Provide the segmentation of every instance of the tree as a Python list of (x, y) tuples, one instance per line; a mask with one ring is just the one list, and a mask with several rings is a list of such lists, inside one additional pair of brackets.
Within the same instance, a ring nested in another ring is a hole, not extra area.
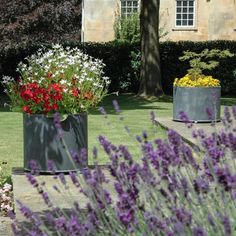
[(139, 92), (140, 96), (159, 96), (163, 94), (161, 82), (160, 54), (159, 51), (159, 16), (160, 0), (142, 0), (141, 3), (140, 21), (141, 33), (141, 65), (140, 80), (141, 80)]
[(12, 48), (15, 46), (24, 44), (28, 45), (32, 43), (55, 43), (67, 40), (80, 40), (81, 31), (81, 0), (1, 0), (0, 9), (0, 48)]

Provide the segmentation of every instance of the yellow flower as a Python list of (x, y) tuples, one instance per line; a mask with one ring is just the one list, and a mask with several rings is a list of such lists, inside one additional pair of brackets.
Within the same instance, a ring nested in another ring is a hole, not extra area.
[(220, 81), (217, 79), (215, 79), (211, 76), (207, 76), (201, 75), (197, 78), (196, 79), (192, 79), (187, 73), (185, 76), (181, 78), (177, 78), (175, 79), (173, 84), (174, 86), (185, 87), (205, 87), (220, 86)]

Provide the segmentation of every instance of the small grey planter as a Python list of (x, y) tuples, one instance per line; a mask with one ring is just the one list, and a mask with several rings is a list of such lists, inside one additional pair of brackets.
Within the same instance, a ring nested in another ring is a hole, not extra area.
[[(177, 121), (181, 121), (179, 113), (184, 111), (187, 115), (190, 121), (197, 122), (205, 122), (220, 121), (220, 107), (221, 87), (179, 87), (177, 86), (173, 88), (173, 120)], [(214, 117), (210, 118), (206, 111), (208, 107), (213, 112), (213, 116)]]
[[(76, 166), (75, 164), (68, 155), (68, 151), (71, 151), (79, 153), (82, 148), (86, 148), (87, 150), (88, 144), (87, 118), (87, 114), (69, 115), (65, 120), (61, 122), (61, 126), (64, 134), (63, 139), (66, 145), (67, 149), (65, 147), (61, 139), (58, 134), (57, 130), (54, 124), (54, 119), (41, 114), (37, 114), (29, 115), (24, 113), (23, 116), (24, 149), (24, 166), (25, 170), (31, 170), (30, 163), (31, 160), (35, 160), (39, 164), (41, 172), (49, 172), (48, 165), (49, 160), (53, 161), (57, 173), (58, 172), (65, 172), (72, 171), (81, 168), (85, 166)], [(87, 163), (87, 156), (86, 161)]]

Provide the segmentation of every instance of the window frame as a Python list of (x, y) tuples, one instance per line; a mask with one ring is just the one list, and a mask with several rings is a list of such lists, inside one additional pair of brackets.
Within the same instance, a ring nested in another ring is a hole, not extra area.
[[(139, 13), (140, 5), (140, 1), (138, 0), (120, 0), (120, 15), (123, 17), (127, 18), (127, 17), (137, 13)], [(137, 6), (133, 6), (135, 5), (132, 3), (137, 2)], [(128, 2), (131, 2), (131, 6), (128, 6)], [(126, 11), (129, 9), (127, 8), (130, 8), (130, 12)], [(122, 3), (125, 3), (125, 5), (124, 7)], [(137, 11), (134, 11), (134, 9), (137, 9)], [(125, 12), (123, 10), (124, 8)]]
[[(185, 2), (192, 1), (190, 0), (175, 0), (175, 16), (174, 21), (175, 19), (174, 25), (174, 29), (178, 30), (185, 30), (183, 29), (190, 30), (196, 30), (197, 24), (197, 16), (196, 12), (197, 4), (197, 0), (192, 0), (193, 1), (193, 12), (190, 13), (189, 10), (189, 3), (188, 3), (186, 7), (187, 9), (186, 15), (187, 15), (186, 21), (192, 20), (193, 21), (193, 25), (177, 25), (177, 19), (178, 21), (177, 14), (178, 14), (177, 10), (178, 8), (177, 3), (187, 1)], [(181, 14), (181, 18), (179, 19), (182, 23), (183, 19), (182, 17), (183, 13), (183, 10), (185, 6), (182, 5), (184, 3), (181, 3), (181, 5), (179, 8), (182, 10), (178, 13)], [(189, 19), (189, 14), (194, 14), (193, 15), (193, 19)]]

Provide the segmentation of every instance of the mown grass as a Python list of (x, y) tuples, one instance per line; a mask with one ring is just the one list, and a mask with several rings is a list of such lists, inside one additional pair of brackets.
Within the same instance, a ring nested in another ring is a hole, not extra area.
[[(104, 107), (108, 114), (106, 119), (97, 109), (89, 111), (88, 121), (89, 125), (89, 157), (91, 157), (91, 151), (94, 146), (97, 146), (99, 150), (98, 164), (106, 164), (108, 160), (99, 146), (98, 140), (97, 139), (99, 135), (104, 135), (112, 142), (115, 144), (126, 144), (136, 159), (140, 159), (140, 149), (137, 144), (136, 135), (141, 135), (144, 130), (150, 134), (150, 138), (158, 137), (163, 138), (166, 136), (165, 131), (158, 127), (154, 127), (150, 120), (150, 112), (154, 111), (157, 116), (165, 116), (167, 117), (171, 115), (172, 107), (172, 103), (168, 102), (169, 97), (164, 97), (161, 99), (149, 99), (149, 100), (138, 97), (131, 94), (127, 94), (118, 96), (114, 95), (106, 97), (100, 105)], [(2, 96), (0, 99), (0, 163), (4, 168), (5, 173), (10, 175), (12, 167), (23, 167), (23, 138), (22, 115), (21, 113), (10, 112), (8, 107), (3, 104), (8, 102), (6, 97)], [(118, 101), (121, 108), (121, 114), (116, 114), (111, 101), (115, 99)], [(130, 131), (128, 134), (125, 127), (129, 127)], [(92, 158), (89, 158), (89, 164), (93, 163)], [(119, 119), (122, 117), (124, 118), (123, 120)]]
[[(136, 135), (141, 135), (144, 130), (150, 134), (150, 139), (157, 138), (166, 138), (166, 132), (159, 127), (153, 127), (153, 126), (150, 120), (150, 112), (154, 111), (157, 117), (163, 117), (170, 118), (172, 115), (172, 98), (167, 96), (156, 98), (145, 99), (131, 94), (118, 95), (107, 96), (100, 105), (104, 107), (108, 115), (106, 118), (96, 109), (90, 111), (88, 116), (89, 122), (89, 148), (90, 152), (89, 164), (92, 164), (91, 151), (94, 146), (97, 146), (99, 150), (99, 156), (98, 160), (99, 164), (105, 164), (108, 160), (99, 146), (98, 140), (97, 139), (99, 135), (104, 135), (112, 142), (115, 144), (124, 144), (128, 146), (130, 151), (136, 159), (140, 159), (140, 150), (136, 140)], [(9, 100), (4, 96), (0, 96), (0, 164), (4, 167), (4, 171), (10, 175), (12, 167), (23, 167), (23, 140), (22, 117), (22, 113), (9, 112), (9, 107), (3, 105)], [(236, 98), (222, 98), (221, 103), (223, 105), (236, 105)], [(118, 101), (121, 108), (121, 114), (116, 114), (111, 101), (115, 99)], [(130, 133), (126, 133), (126, 126), (130, 128)], [(120, 120), (120, 117), (124, 117), (124, 120)]]

